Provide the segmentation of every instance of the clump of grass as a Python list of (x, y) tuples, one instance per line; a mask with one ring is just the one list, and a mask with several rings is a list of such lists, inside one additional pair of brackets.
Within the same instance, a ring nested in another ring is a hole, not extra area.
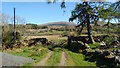
[(62, 50), (62, 49), (58, 47), (59, 48), (54, 48), (53, 51), (56, 52), (61, 52)]
[(94, 42), (96, 43), (90, 44), (89, 45), (91, 49), (95, 49), (99, 47), (100, 45), (100, 43), (98, 42)]

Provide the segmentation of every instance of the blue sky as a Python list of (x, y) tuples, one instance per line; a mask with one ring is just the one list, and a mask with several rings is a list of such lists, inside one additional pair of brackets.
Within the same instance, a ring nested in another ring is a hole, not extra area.
[(62, 3), (58, 2), (53, 4), (48, 4), (45, 2), (3, 2), (2, 5), (2, 11), (3, 13), (8, 14), (12, 16), (13, 16), (13, 9), (15, 6), (16, 10), (16, 15), (21, 17), (25, 18), (28, 23), (30, 23), (41, 24), (50, 22), (63, 21), (68, 21), (69, 18), (71, 14), (71, 10), (74, 9), (76, 3), (74, 2), (67, 2), (66, 5), (66, 10), (65, 8), (66, 12), (64, 13), (62, 8), (61, 10), (60, 4)]
[[(47, 4), (47, 2), (2, 2), (2, 13), (3, 13), (13, 16), (13, 8), (16, 8), (16, 15), (22, 17), (26, 19), (27, 23), (43, 24), (46, 23), (51, 22), (64, 21), (68, 21), (68, 20), (71, 15), (71, 11), (74, 9), (76, 2), (66, 2), (66, 7), (65, 11), (67, 12), (64, 13), (60, 6), (61, 2), (57, 2), (53, 4), (54, 3), (50, 4)], [(114, 2), (117, 0), (106, 0), (110, 2)]]

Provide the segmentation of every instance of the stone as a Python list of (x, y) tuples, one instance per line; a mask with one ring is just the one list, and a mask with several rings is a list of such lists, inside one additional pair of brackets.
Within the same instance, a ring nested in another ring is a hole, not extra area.
[(89, 50), (90, 46), (86, 43), (85, 42), (85, 48), (86, 46)]
[(104, 50), (103, 55), (106, 56), (110, 55), (110, 51), (105, 51)]
[(102, 41), (100, 44), (101, 46), (105, 46), (106, 45), (105, 42)]
[(103, 52), (100, 50), (95, 50), (96, 55), (97, 54), (101, 54)]
[(120, 64), (120, 56), (115, 56), (115, 62), (116, 62)]

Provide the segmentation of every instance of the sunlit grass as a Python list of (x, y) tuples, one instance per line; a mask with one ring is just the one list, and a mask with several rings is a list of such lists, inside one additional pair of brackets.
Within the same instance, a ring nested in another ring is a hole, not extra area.
[(48, 49), (41, 46), (36, 45), (34, 46), (28, 47), (13, 49), (15, 50), (6, 50), (2, 52), (4, 52), (12, 54), (17, 56), (21, 56), (29, 58), (33, 58), (31, 59), (36, 60), (32, 63), (29, 63), (25, 64), (25, 66), (34, 64), (35, 63), (36, 63), (42, 59), (47, 55), (48, 51)]
[(54, 50), (52, 55), (47, 62), (47, 65), (50, 66), (57, 66), (58, 64), (59, 62), (60, 64), (61, 54), (61, 50), (58, 48), (54, 49)]
[[(73, 66), (96, 66), (95, 62), (89, 62), (84, 60), (85, 56), (81, 54), (77, 53), (76, 53), (69, 51), (66, 50), (65, 52), (67, 53), (69, 59), (67, 59), (67, 65), (70, 66), (68, 65)], [(71, 64), (71, 62), (72, 62), (72, 63)]]

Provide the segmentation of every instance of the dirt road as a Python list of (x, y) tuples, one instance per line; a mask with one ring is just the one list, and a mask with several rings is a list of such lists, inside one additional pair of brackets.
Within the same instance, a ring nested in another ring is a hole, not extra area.
[(64, 55), (66, 55), (64, 51), (63, 50), (61, 60), (59, 66), (65, 66), (66, 64), (66, 56)]
[(36, 64), (33, 66), (46, 66), (46, 62), (50, 57), (52, 55), (52, 51), (50, 51), (46, 57)]

